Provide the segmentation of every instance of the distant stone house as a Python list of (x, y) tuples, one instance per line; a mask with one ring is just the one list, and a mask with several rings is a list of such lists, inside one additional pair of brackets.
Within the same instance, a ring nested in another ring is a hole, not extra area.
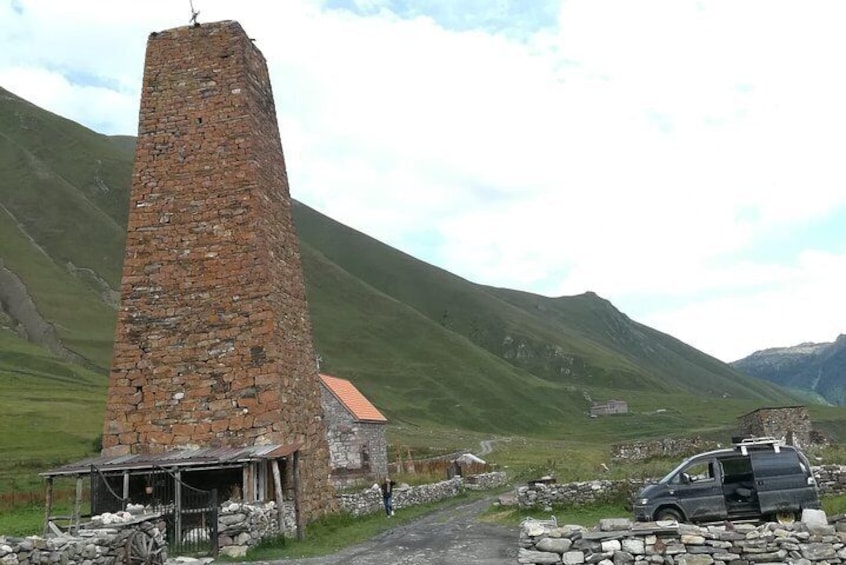
[(812, 443), (814, 436), (810, 416), (805, 406), (789, 406), (785, 407), (768, 407), (760, 408), (738, 417), (738, 426), (742, 436), (757, 437), (768, 436), (781, 440), (786, 444), (803, 448), (807, 447)]
[(339, 486), (363, 478), (376, 478), (385, 476), (388, 471), (386, 429), (387, 419), (350, 381), (325, 374), (320, 374), (321, 388), (321, 401), (325, 414), (330, 456), (332, 482)]
[(606, 402), (594, 402), (590, 410), (590, 414), (592, 417), (606, 415), (628, 413), (628, 406), (626, 401), (616, 400), (610, 400)]

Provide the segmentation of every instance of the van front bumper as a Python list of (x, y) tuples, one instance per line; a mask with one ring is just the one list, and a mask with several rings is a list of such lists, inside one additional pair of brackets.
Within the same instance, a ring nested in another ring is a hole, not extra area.
[(652, 514), (653, 510), (650, 505), (636, 504), (633, 507), (634, 516), (636, 521), (644, 522), (652, 520)]

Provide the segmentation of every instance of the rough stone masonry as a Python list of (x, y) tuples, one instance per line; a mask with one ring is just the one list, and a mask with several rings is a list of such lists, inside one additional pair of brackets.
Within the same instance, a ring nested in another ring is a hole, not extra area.
[(332, 506), (332, 489), (328, 486), (329, 458), (303, 276), (271, 86), (264, 58), (237, 22), (227, 21), (151, 33), (147, 47), (118, 319), (103, 434), (103, 456), (165, 451), (183, 446), (233, 447), (260, 444), (301, 444), (302, 513), (308, 521)]

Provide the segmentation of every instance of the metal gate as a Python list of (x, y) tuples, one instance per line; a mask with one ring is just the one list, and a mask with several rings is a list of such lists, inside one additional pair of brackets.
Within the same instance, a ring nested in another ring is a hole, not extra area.
[(107, 512), (117, 512), (126, 509), (127, 502), (122, 495), (122, 478), (118, 476), (107, 476), (96, 465), (91, 465), (90, 470), (90, 496), (91, 514), (95, 515)]
[(154, 503), (151, 509), (161, 513), (167, 525), (168, 552), (171, 556), (186, 555), (210, 555), (216, 557), (218, 553), (218, 513), (217, 490), (202, 490), (191, 486), (182, 481), (180, 471), (172, 472), (163, 468), (156, 468), (148, 477), (147, 491)]

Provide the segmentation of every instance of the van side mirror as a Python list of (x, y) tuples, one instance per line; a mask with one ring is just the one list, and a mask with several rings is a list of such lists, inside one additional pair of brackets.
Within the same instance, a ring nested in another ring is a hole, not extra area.
[(687, 473), (681, 473), (681, 481), (682, 483), (687, 484), (691, 483), (691, 478), (689, 474)]

